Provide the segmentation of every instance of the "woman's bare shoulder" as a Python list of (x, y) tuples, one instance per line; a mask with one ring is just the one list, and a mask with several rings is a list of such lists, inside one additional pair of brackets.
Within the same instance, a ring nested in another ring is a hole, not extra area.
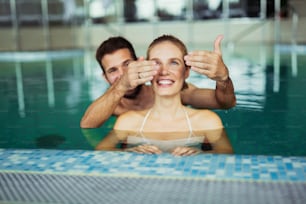
[(118, 116), (114, 126), (114, 129), (119, 130), (135, 130), (135, 128), (140, 128), (139, 124), (141, 124), (141, 122), (143, 119), (146, 111), (138, 111), (130, 110)]
[(201, 129), (218, 129), (223, 128), (222, 120), (221, 119), (219, 115), (213, 111), (205, 109), (191, 109), (191, 115), (190, 113), (193, 128), (196, 129), (200, 130)]

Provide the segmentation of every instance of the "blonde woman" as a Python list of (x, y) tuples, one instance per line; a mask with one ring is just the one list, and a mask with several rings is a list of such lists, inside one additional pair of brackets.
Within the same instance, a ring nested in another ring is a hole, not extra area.
[[(151, 81), (154, 93), (154, 105), (149, 109), (138, 111), (129, 111), (119, 116), (114, 126), (114, 130), (97, 145), (96, 150), (114, 150), (119, 141), (126, 145), (126, 150), (140, 153), (157, 154), (167, 152), (177, 156), (194, 155), (203, 151), (200, 144), (207, 142), (212, 146), (212, 149), (205, 152), (220, 153), (232, 153), (233, 151), (220, 118), (215, 112), (208, 110), (200, 109), (195, 109), (182, 105), (180, 93), (187, 85), (185, 79), (189, 76), (190, 68), (185, 63), (184, 58), (187, 54), (187, 50), (184, 44), (180, 40), (173, 36), (169, 35), (164, 35), (154, 40), (150, 45), (147, 51), (147, 60), (153, 61), (158, 68), (158, 73)], [(146, 77), (144, 72), (139, 78)]]

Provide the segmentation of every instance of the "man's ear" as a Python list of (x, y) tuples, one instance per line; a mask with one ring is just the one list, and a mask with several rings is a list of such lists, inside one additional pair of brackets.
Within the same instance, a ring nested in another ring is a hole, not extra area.
[(105, 74), (103, 73), (102, 72), (101, 77), (108, 83), (109, 83), (107, 78)]

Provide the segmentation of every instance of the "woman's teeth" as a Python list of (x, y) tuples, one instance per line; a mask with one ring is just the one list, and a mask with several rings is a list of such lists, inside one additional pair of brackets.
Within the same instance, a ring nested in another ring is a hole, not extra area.
[(171, 80), (160, 80), (159, 79), (158, 84), (164, 85), (168, 85), (173, 83), (173, 81)]

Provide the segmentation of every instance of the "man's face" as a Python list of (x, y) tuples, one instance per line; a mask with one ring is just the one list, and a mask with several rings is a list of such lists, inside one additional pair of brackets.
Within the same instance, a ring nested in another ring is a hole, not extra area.
[(128, 48), (124, 48), (116, 51), (110, 54), (106, 54), (101, 60), (101, 62), (104, 68), (105, 72), (105, 77), (106, 79), (111, 85), (115, 83), (115, 81), (119, 79), (127, 69), (129, 63), (134, 60)]

